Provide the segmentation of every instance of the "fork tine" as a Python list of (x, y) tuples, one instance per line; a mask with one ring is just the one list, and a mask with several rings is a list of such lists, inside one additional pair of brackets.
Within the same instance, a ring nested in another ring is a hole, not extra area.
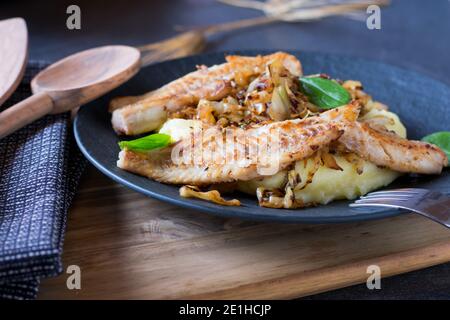
[(379, 196), (386, 195), (403, 196), (413, 196), (418, 194), (418, 193), (400, 192), (376, 192), (372, 193), (369, 193), (364, 196)]
[(372, 195), (389, 194), (418, 194), (424, 192), (422, 191), (426, 191), (424, 189), (408, 188), (402, 188), (404, 189), (399, 189), (387, 190), (377, 191), (369, 193), (368, 195)]
[(412, 193), (404, 191), (379, 191), (377, 192), (372, 192), (367, 194), (366, 196), (371, 195), (386, 195), (390, 194), (401, 195), (406, 195), (415, 194), (417, 193)]
[(349, 204), (350, 207), (385, 207), (396, 208), (400, 208), (400, 207), (394, 204), (378, 203), (374, 202), (366, 203), (355, 203), (357, 202)]
[(383, 198), (402, 199), (409, 199), (416, 195), (410, 194), (399, 194), (387, 193), (383, 193), (381, 194), (369, 194), (365, 196), (360, 197), (360, 199), (372, 199)]
[(423, 216), (450, 228), (450, 196), (433, 191), (424, 189), (402, 189), (401, 193), (397, 190), (375, 192), (369, 194), (365, 197), (363, 197), (348, 205), (351, 207), (379, 207), (405, 209)]
[[(429, 190), (428, 189), (420, 188), (397, 188), (399, 189), (384, 190), (386, 191), (390, 191), (407, 192), (411, 192), (418, 193), (429, 192)], [(383, 191), (382, 189), (380, 192)]]
[(360, 204), (380, 203), (388, 203), (386, 204), (392, 203), (396, 203), (405, 201), (408, 199), (403, 199), (388, 197), (380, 197), (376, 198), (361, 198), (355, 201), (355, 203)]

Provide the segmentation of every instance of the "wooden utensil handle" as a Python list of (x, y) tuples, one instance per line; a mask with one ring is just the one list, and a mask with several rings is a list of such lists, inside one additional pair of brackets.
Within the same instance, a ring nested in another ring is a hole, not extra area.
[(0, 139), (49, 113), (53, 108), (53, 102), (49, 95), (44, 92), (40, 92), (24, 100), (0, 113)]

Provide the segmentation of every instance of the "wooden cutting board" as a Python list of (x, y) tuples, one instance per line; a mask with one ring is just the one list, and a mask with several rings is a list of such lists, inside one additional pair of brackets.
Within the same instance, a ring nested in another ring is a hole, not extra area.
[(450, 261), (450, 231), (439, 225), (416, 215), (406, 215), (382, 220), (345, 224), (321, 225), (298, 225), (248, 222), (240, 220), (221, 218), (181, 208), (149, 198), (127, 189), (113, 182), (90, 166), (85, 175), (70, 213), (63, 255), (64, 266), (77, 265), (81, 268), (81, 290), (68, 290), (66, 284), (68, 273), (42, 282), (39, 299), (174, 299), (192, 298), (209, 299), (252, 299), (295, 298), (364, 282), (368, 279), (367, 266), (375, 264), (381, 268), (382, 278)]

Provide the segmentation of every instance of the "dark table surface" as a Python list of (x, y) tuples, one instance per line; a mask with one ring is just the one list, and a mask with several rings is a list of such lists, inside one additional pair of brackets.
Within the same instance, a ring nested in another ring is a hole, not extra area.
[[(294, 49), (338, 53), (380, 60), (425, 73), (450, 85), (450, 0), (392, 0), (391, 6), (381, 10), (381, 30), (368, 30), (365, 21), (336, 17), (314, 22), (293, 24), (281, 23), (239, 31), (235, 33), (212, 38), (205, 50), (209, 52), (233, 49)], [(67, 55), (90, 47), (108, 44), (140, 45), (160, 40), (175, 34), (174, 25), (196, 26), (259, 16), (260, 12), (254, 10), (231, 7), (211, 0), (158, 1), (150, 0), (119, 0), (43, 1), (0, 1), (0, 19), (21, 16), (27, 20), (30, 38), (30, 59), (54, 61)], [(312, 296), (305, 299), (450, 299), (450, 263), (384, 279), (381, 290), (368, 290), (364, 284)], [(66, 7), (75, 3), (81, 7), (81, 30), (67, 30), (66, 25)]]

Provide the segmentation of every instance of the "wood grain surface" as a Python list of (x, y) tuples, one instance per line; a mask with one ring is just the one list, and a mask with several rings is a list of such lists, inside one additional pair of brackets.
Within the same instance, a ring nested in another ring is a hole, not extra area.
[(304, 225), (260, 223), (217, 217), (177, 207), (140, 195), (113, 182), (91, 167), (85, 174), (70, 213), (63, 255), (64, 266), (77, 265), (81, 267), (81, 290), (67, 290), (66, 283), (68, 273), (42, 282), (39, 299), (216, 299), (278, 299), (295, 298), (364, 282), (368, 278), (367, 267), (373, 263), (381, 267), (382, 278), (450, 261), (450, 232), (445, 228), (419, 216), (409, 214), (389, 219), (345, 224), (319, 225)]

